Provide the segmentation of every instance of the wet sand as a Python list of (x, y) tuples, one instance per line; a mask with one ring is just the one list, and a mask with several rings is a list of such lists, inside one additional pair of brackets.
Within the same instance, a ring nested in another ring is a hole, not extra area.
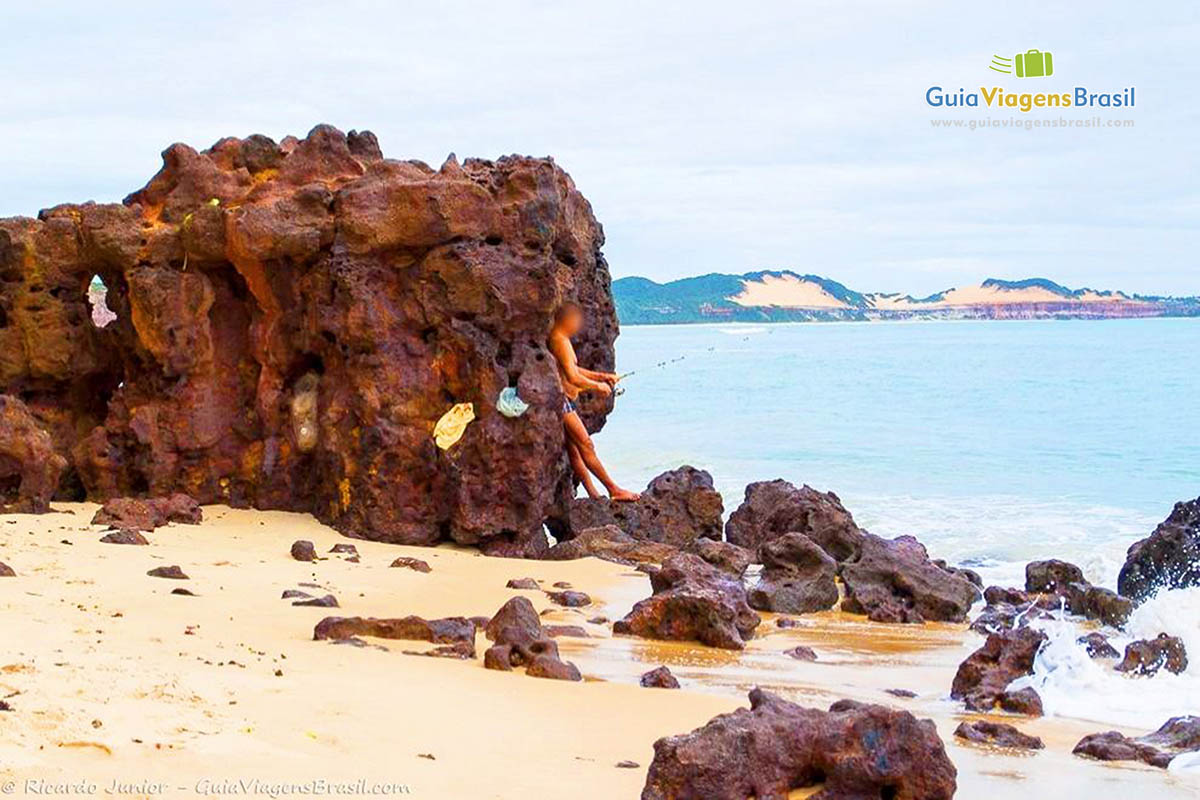
[[(843, 697), (887, 703), (935, 720), (959, 771), (959, 798), (1093, 797), (1100, 792), (1168, 798), (1197, 796), (1200, 780), (1135, 765), (1106, 765), (1069, 754), (1079, 737), (1106, 726), (1067, 719), (1007, 720), (1046, 740), (1046, 751), (1020, 756), (959, 743), (950, 733), (967, 714), (945, 697), (956, 666), (981, 640), (958, 625), (886, 626), (832, 612), (804, 617), (800, 628), (778, 630), (769, 614), (745, 653), (611, 636), (608, 626), (585, 621), (600, 614), (614, 620), (650, 591), (644, 574), (603, 561), (539, 562), (486, 558), (457, 548), (423, 549), (349, 540), (304, 515), (207, 507), (202, 526), (173, 525), (147, 534), (151, 547), (99, 544), (101, 529), (89, 525), (94, 504), (55, 504), (63, 512), (40, 516), (0, 516), (0, 556), (19, 576), (0, 580), (6, 647), (0, 659), (0, 693), (14, 710), (0, 713), (0, 781), (15, 781), (14, 795), (31, 794), (27, 781), (94, 783), (103, 794), (116, 779), (129, 796), (265, 794), (266, 788), (317, 780), (394, 786), (391, 795), (437, 798), (637, 798), (657, 737), (698, 727), (714, 715), (744, 705), (747, 689), (760, 684), (801, 703), (822, 706)], [(564, 658), (575, 661), (586, 677), (583, 685), (484, 670), (481, 657), (468, 662), (404, 654), (429, 648), (424, 643), (371, 640), (369, 648), (312, 641), (312, 628), (323, 616), (488, 616), (513, 594), (529, 596), (548, 623), (581, 624), (593, 638), (558, 640)], [(507, 590), (506, 580), (519, 577), (568, 582), (594, 599), (591, 607), (562, 610), (538, 592)], [(685, 686), (681, 691), (643, 689), (636, 684), (642, 671), (667, 664)], [(293, 588), (337, 596), (341, 609), (294, 607), (279, 594)], [(327, 559), (307, 564), (288, 557), (291, 542), (309, 538)], [(146, 570), (176, 563), (191, 580), (148, 578)], [(431, 574), (388, 566), (398, 555), (425, 559)], [(817, 663), (798, 662), (782, 654), (799, 643), (817, 650)], [(350, 541), (362, 556), (359, 564), (326, 551)], [(913, 690), (919, 697), (904, 700), (884, 693), (889, 687)], [(615, 767), (622, 760), (636, 761), (636, 770)], [(198, 596), (171, 595), (183, 586)]]

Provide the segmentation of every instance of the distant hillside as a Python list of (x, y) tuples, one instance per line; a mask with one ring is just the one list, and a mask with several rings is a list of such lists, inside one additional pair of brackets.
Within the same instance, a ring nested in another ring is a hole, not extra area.
[(612, 283), (619, 318), (623, 324), (649, 324), (709, 322), (837, 321), (842, 320), (1104, 318), (1172, 316), (1200, 316), (1200, 298), (1147, 297), (1108, 290), (1081, 289), (1073, 290), (1043, 277), (1012, 281), (991, 278), (976, 286), (949, 289), (922, 299), (896, 293), (861, 293), (825, 277), (786, 271), (755, 271), (741, 275), (711, 274), (661, 284), (642, 277), (625, 277)]

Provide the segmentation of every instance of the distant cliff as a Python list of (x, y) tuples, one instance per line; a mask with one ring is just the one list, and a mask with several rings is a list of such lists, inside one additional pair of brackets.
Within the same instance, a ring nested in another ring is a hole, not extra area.
[(828, 278), (785, 271), (756, 271), (741, 275), (711, 274), (660, 284), (642, 277), (621, 278), (613, 283), (613, 294), (621, 324), (654, 324), (713, 322), (863, 321), (917, 319), (1091, 319), (1176, 316), (1200, 316), (1200, 297), (1163, 297), (1128, 294), (1118, 291), (1068, 288), (1041, 277), (1015, 281), (988, 279), (978, 286), (949, 289), (921, 299), (896, 293), (861, 293)]

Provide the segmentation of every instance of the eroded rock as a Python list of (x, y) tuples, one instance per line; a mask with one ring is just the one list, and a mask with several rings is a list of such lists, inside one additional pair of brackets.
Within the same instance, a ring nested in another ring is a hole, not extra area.
[(1165, 769), (1173, 758), (1183, 753), (1200, 750), (1200, 717), (1183, 716), (1170, 719), (1156, 731), (1141, 737), (1129, 738), (1116, 731), (1109, 731), (1085, 736), (1073, 749), (1074, 754), (1106, 761), (1138, 761), (1157, 767)]
[(999, 747), (1030, 750), (1044, 749), (1044, 742), (1038, 737), (1025, 734), (1012, 725), (983, 720), (961, 722), (954, 732), (955, 736), (971, 742)]
[(175, 493), (168, 496), (145, 499), (129, 497), (119, 497), (106, 501), (93, 517), (91, 525), (104, 525), (121, 530), (151, 531), (168, 523), (199, 524), (202, 520), (202, 511), (195, 499), (183, 493)]
[(745, 590), (742, 583), (690, 553), (681, 553), (668, 558), (660, 569), (650, 572), (652, 596), (637, 603), (626, 617), (614, 624), (613, 632), (657, 639), (694, 640), (710, 646), (741, 650), (761, 620), (747, 604)]
[(341, 640), (364, 636), (388, 639), (426, 641), (439, 644), (454, 644), (458, 642), (474, 642), (475, 624), (464, 617), (450, 617), (430, 620), (413, 615), (401, 618), (327, 617), (318, 622), (314, 629), (313, 640)]
[(956, 772), (931, 720), (919, 720), (909, 713), (880, 706), (846, 702), (835, 703), (829, 711), (801, 707), (759, 688), (750, 692), (751, 707), (721, 715), (690, 733), (658, 739), (641, 800), (681, 800), (688, 797), (707, 800), (744, 800), (748, 797), (785, 798), (791, 790), (824, 783), (816, 798), (891, 798), (914, 800), (950, 800), (956, 791)]
[(304, 562), (314, 562), (318, 557), (313, 542), (306, 540), (297, 540), (291, 545), (290, 552), (293, 559)]
[(1182, 639), (1161, 632), (1155, 639), (1134, 641), (1126, 646), (1123, 660), (1113, 668), (1118, 671), (1131, 673), (1140, 676), (1152, 676), (1164, 667), (1170, 673), (1178, 674), (1186, 670), (1188, 665), (1188, 657)]
[(564, 540), (589, 529), (614, 525), (636, 540), (664, 543), (679, 548), (686, 548), (700, 538), (721, 539), (723, 504), (720, 494), (714, 489), (711, 474), (687, 465), (655, 477), (635, 502), (618, 502), (607, 499), (576, 499), (571, 504), (568, 530), (553, 529), (556, 537)]
[[(51, 434), (46, 431), (24, 402), (15, 396), (0, 393), (0, 513), (47, 513), (68, 461), (55, 450)], [(12, 358), (23, 352), (22, 342), (8, 335), (8, 312), (0, 304), (0, 314), (5, 320), (0, 326), (0, 343), (12, 344), (18, 349), (0, 359), (0, 381), (11, 365)], [(3, 251), (4, 231), (0, 227), (0, 255)]]
[(133, 530), (120, 530), (106, 534), (98, 540), (103, 543), (126, 545), (139, 545), (144, 546), (150, 543), (139, 531)]
[(389, 566), (392, 568), (404, 568), (423, 573), (429, 573), (433, 570), (427, 561), (421, 559), (409, 557), (397, 557)]
[(1046, 634), (1031, 628), (1020, 627), (1014, 629), (990, 634), (984, 644), (960, 664), (951, 686), (951, 697), (965, 702), (968, 708), (978, 711), (991, 711), (997, 704), (1006, 703), (1013, 709), (1022, 708), (1032, 711), (1040, 708), (1040, 700), (1035, 704), (1027, 692), (1037, 693), (1028, 688), (1025, 695), (1007, 691), (1009, 684), (1018, 678), (1032, 674), (1035, 656), (1047, 640)]
[(148, 576), (176, 580), (187, 580), (189, 578), (178, 565), (174, 565), (153, 568), (146, 573)]
[(522, 666), (526, 666), (526, 674), (535, 677), (575, 681), (583, 680), (575, 665), (560, 659), (557, 645), (542, 626), (539, 616), (528, 598), (521, 596), (509, 599), (489, 621), (485, 629), (486, 636), (495, 643), (485, 653), (484, 668), (506, 671)]
[(1119, 574), (1118, 587), (1119, 594), (1141, 603), (1160, 590), (1200, 586), (1200, 496), (1194, 500), (1177, 503), (1171, 513), (1148, 537), (1133, 544), (1128, 550), (1126, 561)]
[(925, 549), (917, 540), (907, 535), (889, 540), (864, 532), (860, 534), (858, 555), (841, 565), (840, 572), (847, 593), (841, 605), (844, 611), (866, 614), (871, 620), (883, 622), (963, 621), (979, 594), (978, 589), (967, 579), (944, 570), (931, 562)]
[(839, 594), (835, 579), (838, 563), (808, 537), (799, 533), (788, 533), (769, 540), (759, 547), (758, 556), (763, 568), (759, 582), (748, 592), (748, 602), (752, 608), (779, 613), (800, 614), (830, 609), (838, 602)]
[(799, 488), (784, 480), (777, 480), (753, 483), (746, 487), (744, 501), (730, 516), (725, 529), (727, 541), (755, 551), (769, 540), (790, 532), (801, 533), (811, 539), (835, 560), (843, 561), (857, 554), (861, 533), (849, 511), (845, 509), (837, 495), (831, 492), (824, 493), (807, 486)]
[(666, 666), (660, 666), (641, 675), (639, 682), (642, 687), (676, 689), (680, 688), (680, 684), (676, 678)]
[(583, 530), (570, 540), (558, 542), (547, 551), (543, 557), (548, 560), (571, 560), (592, 556), (616, 563), (631, 565), (642, 563), (659, 564), (668, 557), (680, 551), (676, 547), (662, 543), (638, 540), (623, 531), (615, 525), (604, 526)]

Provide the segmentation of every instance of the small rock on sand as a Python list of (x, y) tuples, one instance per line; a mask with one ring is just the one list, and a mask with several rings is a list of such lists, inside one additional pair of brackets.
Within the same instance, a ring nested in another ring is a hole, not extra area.
[(193, 597), (197, 596), (195, 593), (188, 589), (184, 588), (176, 588), (171, 591), (171, 595), (185, 596), (189, 596)]
[(527, 577), (525, 578), (517, 578), (508, 580), (506, 584), (506, 588), (521, 590), (528, 590), (539, 591), (540, 587), (535, 579)]
[(566, 607), (575, 608), (590, 605), (592, 601), (589, 595), (583, 592), (568, 590), (563, 591), (553, 592), (547, 592), (548, 598), (555, 604)]
[(322, 607), (328, 607), (335, 608), (340, 606), (335, 596), (330, 593), (318, 598), (311, 598), (302, 600), (298, 600), (292, 603), (293, 606)]
[(797, 646), (783, 652), (794, 659), (805, 661), (817, 661), (817, 655), (813, 649), (805, 646)]
[(356, 546), (352, 544), (340, 543), (332, 547), (329, 552), (337, 554), (346, 554), (352, 556), (357, 556), (358, 552)]
[(420, 559), (409, 557), (397, 557), (389, 566), (393, 568), (406, 568), (423, 573), (430, 573), (432, 570), (430, 565), (425, 561)]
[(894, 688), (895, 689), (886, 689), (885, 692), (890, 695), (901, 698), (915, 698), (918, 696), (916, 692), (910, 690)]
[(312, 595), (303, 591), (294, 589), (284, 590), (281, 595), (281, 599), (308, 599), (312, 597)]
[(976, 743), (1018, 749), (1039, 750), (1044, 748), (1044, 742), (1038, 737), (1025, 734), (1012, 725), (981, 720), (962, 722), (954, 732), (955, 737)]
[(582, 627), (575, 625), (546, 625), (542, 627), (545, 635), (554, 638), (563, 637), (586, 638), (590, 638), (588, 633)]
[(107, 534), (100, 538), (100, 542), (105, 543), (123, 545), (148, 545), (149, 541), (139, 531), (131, 529), (125, 529), (112, 532)]
[(11, 567), (4, 563), (0, 561), (0, 577), (15, 577), (16, 574)]
[(165, 566), (152, 569), (147, 572), (147, 576), (178, 580), (185, 580), (190, 579), (179, 566), (175, 565)]
[(640, 678), (640, 686), (648, 688), (655, 688), (676, 689), (680, 688), (680, 684), (676, 678), (666, 666), (661, 666), (645, 673)]
[(623, 760), (616, 763), (615, 766), (616, 768), (627, 769), (636, 769), (640, 767), (640, 764), (637, 762), (629, 760)]
[(295, 560), (307, 562), (315, 561), (317, 557), (314, 544), (310, 541), (306, 540), (297, 540), (292, 545), (290, 551), (291, 555)]

